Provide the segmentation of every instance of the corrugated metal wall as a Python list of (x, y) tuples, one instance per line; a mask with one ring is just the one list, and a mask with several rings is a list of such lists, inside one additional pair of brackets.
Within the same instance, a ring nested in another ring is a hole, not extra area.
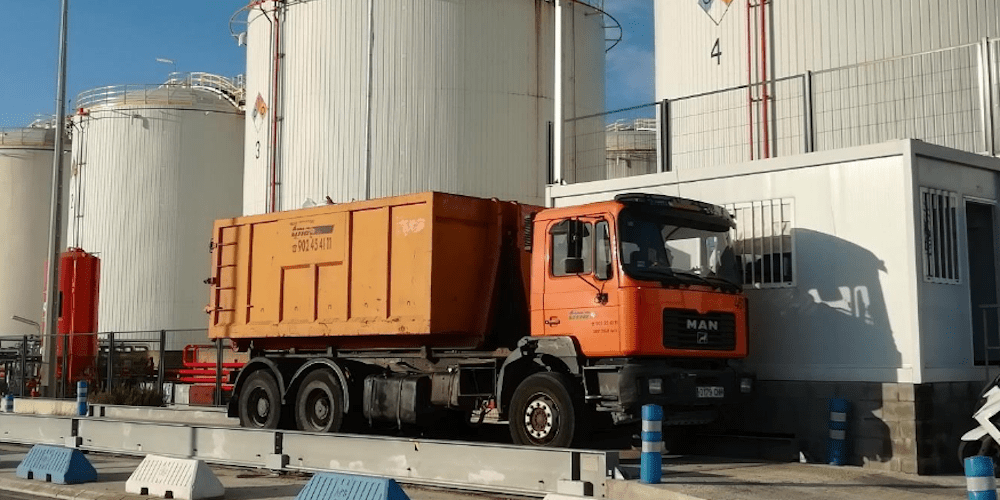
[[(317, 1), (290, 4), (281, 20), (282, 53), (277, 112), (279, 117), (278, 188), (279, 209), (299, 208), (309, 200), (321, 204), (327, 195), (337, 202), (431, 190), (542, 203), (548, 165), (548, 122), (551, 118), (553, 10), (551, 4), (540, 0), (374, 1), (371, 97), (368, 109), (369, 2)], [(271, 126), (275, 109), (271, 88), (274, 37), (272, 3), (266, 3), (249, 13), (247, 104), (262, 103), (258, 113), (248, 110), (247, 132), (245, 214), (265, 212), (269, 195)], [(604, 35), (602, 17), (589, 8), (577, 5), (567, 7), (567, 107), (570, 118), (603, 110)], [(599, 120), (576, 125), (604, 129)], [(603, 167), (603, 151), (596, 164)], [(365, 170), (370, 160), (370, 178)]]
[[(815, 71), (979, 42), (984, 37), (1000, 37), (1000, 3), (995, 0), (835, 0), (812, 2), (797, 0), (767, 0), (770, 31), (768, 42), (769, 74), (779, 78), (800, 74), (808, 70)], [(733, 0), (718, 26), (699, 5), (702, 0), (657, 0), (655, 4), (656, 29), (655, 33), (657, 82), (657, 99), (672, 98), (747, 84), (747, 0)], [(721, 57), (711, 57), (716, 39)], [(754, 34), (756, 38), (759, 19), (754, 18)], [(724, 0), (711, 0), (722, 5)]]
[(746, 0), (709, 0), (711, 16), (701, 7), (706, 1), (657, 2), (656, 19), (657, 97), (671, 99), (669, 131), (674, 168), (695, 168), (868, 144), (909, 137), (976, 153), (996, 153), (985, 116), (1000, 114), (1000, 99), (987, 100), (983, 73), (993, 59), (991, 70), (995, 76), (1000, 59), (997, 42), (990, 42), (992, 56), (985, 55), (983, 38), (1000, 36), (1000, 4), (994, 0), (925, 0), (874, 2), (858, 0), (836, 0), (825, 2), (767, 0), (763, 7)]
[(54, 143), (54, 131), (42, 129), (15, 129), (0, 132), (0, 336), (13, 335), (38, 334), (34, 327), (13, 321), (11, 317), (16, 315), (38, 322), (42, 321), (42, 296), (45, 279), (45, 265), (47, 252)]
[[(214, 219), (239, 215), (242, 204), (243, 114), (220, 99), (215, 106), (172, 107), (108, 106), (90, 110), (88, 116), (76, 116), (68, 224), (69, 244), (98, 254), (102, 258), (99, 327), (102, 332), (150, 331), (207, 328), (207, 317), (203, 310), (209, 299), (209, 288), (202, 281), (211, 275), (209, 246)], [(168, 337), (168, 349), (178, 349), (186, 344), (204, 342), (207, 338), (204, 331)], [(159, 338), (155, 335), (121, 335), (117, 338)]]

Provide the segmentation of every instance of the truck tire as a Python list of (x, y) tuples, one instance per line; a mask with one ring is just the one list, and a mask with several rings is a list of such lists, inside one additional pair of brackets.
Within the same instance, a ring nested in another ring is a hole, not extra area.
[(572, 445), (577, 434), (584, 403), (571, 377), (559, 373), (543, 372), (531, 375), (519, 384), (512, 397), (509, 418), (510, 433), (515, 444), (548, 447), (568, 447)]
[(269, 429), (278, 429), (282, 414), (280, 392), (276, 381), (272, 375), (265, 370), (257, 370), (250, 375), (240, 391), (239, 400), (239, 416), (241, 426), (246, 428)]
[(330, 369), (320, 368), (307, 374), (300, 385), (295, 402), (295, 415), (296, 427), (300, 430), (311, 432), (336, 432), (340, 430), (344, 420), (344, 394), (338, 379)]

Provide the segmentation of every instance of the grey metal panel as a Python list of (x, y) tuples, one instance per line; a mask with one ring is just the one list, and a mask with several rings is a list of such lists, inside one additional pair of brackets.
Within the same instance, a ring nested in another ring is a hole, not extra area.
[(78, 424), (78, 436), (82, 438), (82, 448), (98, 451), (118, 452), (130, 454), (159, 454), (178, 457), (189, 457), (194, 455), (194, 443), (193, 436), (196, 428), (178, 425), (93, 419), (79, 419)]
[(445, 485), (461, 485), (487, 491), (541, 493), (554, 491), (559, 480), (578, 480), (592, 482), (597, 497), (603, 493), (605, 480), (617, 465), (617, 454), (610, 452), (538, 448), (385, 438), (380, 438), (376, 445), (369, 437), (340, 435), (319, 436), (301, 433), (285, 433), (283, 437), (284, 452), (289, 456), (291, 468), (359, 473), (393, 477), (400, 480)]
[(2, 413), (0, 417), (0, 441), (28, 444), (49, 444), (64, 445), (67, 437), (73, 436), (73, 419), (64, 417), (12, 414)]

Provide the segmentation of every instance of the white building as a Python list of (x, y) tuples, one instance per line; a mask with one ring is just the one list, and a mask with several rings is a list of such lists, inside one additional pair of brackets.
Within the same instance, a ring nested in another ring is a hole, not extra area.
[(703, 200), (730, 207), (738, 218), (735, 238), (744, 266), (750, 304), (751, 352), (746, 364), (760, 379), (757, 403), (738, 427), (796, 437), (803, 452), (815, 458), (824, 457), (828, 398), (836, 395), (853, 401), (852, 434), (856, 462), (911, 472), (929, 472), (956, 467), (954, 448), (971, 415), (971, 401), (988, 377), (985, 360), (1000, 361), (1000, 350), (984, 350), (984, 334), (990, 345), (1000, 345), (997, 331), (998, 265), (997, 203), (1000, 198), (1000, 160), (909, 140), (732, 165), (689, 169), (607, 181), (548, 187), (549, 206), (562, 206), (609, 199), (622, 192), (652, 192)]

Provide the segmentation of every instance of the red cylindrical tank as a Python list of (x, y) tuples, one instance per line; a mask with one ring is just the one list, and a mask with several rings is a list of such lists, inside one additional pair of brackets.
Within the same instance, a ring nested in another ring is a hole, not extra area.
[(59, 317), (57, 325), (56, 353), (57, 365), (56, 370), (57, 378), (63, 378), (62, 365), (64, 343), (68, 335), (67, 381), (92, 380), (95, 372), (98, 347), (97, 336), (100, 262), (99, 258), (80, 249), (72, 248), (61, 254), (59, 285)]

